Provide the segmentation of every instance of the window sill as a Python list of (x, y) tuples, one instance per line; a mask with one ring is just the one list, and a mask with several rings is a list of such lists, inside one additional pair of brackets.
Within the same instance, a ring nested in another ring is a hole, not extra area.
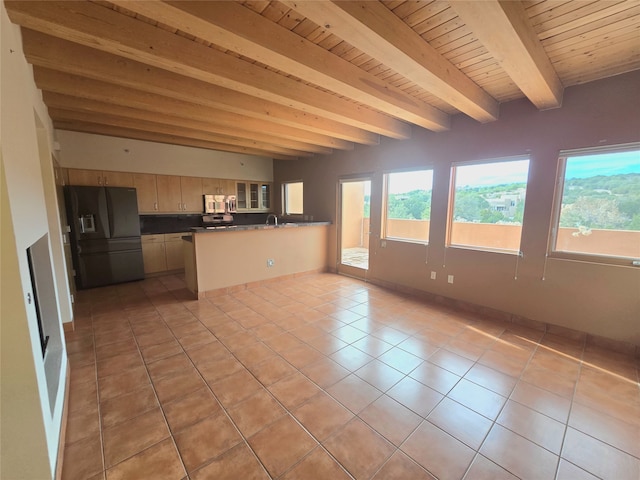
[(465, 245), (452, 244), (445, 247), (447, 248), (471, 251), (483, 252), (488, 253), (503, 254), (523, 257), (523, 253), (517, 250), (503, 249), (477, 246)]
[(408, 243), (422, 245), (428, 246), (429, 244), (428, 240), (423, 240), (407, 239), (395, 237), (384, 237), (380, 240), (395, 242), (402, 243)]
[(548, 254), (549, 259), (597, 264), (607, 266), (617, 266), (635, 268), (640, 268), (640, 258), (622, 257), (577, 253), (560, 251), (555, 251)]

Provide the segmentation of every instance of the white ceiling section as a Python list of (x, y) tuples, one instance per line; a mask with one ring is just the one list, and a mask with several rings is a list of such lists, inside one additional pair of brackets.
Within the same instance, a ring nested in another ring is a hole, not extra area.
[(526, 96), (538, 109), (561, 108), (563, 88), (640, 68), (640, 4), (637, 0), (419, 1), (150, 1), (8, 1), (4, 2), (11, 20), (22, 27), (24, 50), (56, 128), (68, 130), (286, 159), (315, 157), (319, 159), (335, 150), (350, 150), (357, 144), (376, 145), (382, 136), (398, 139), (410, 138), (412, 127), (446, 132), (452, 114), (465, 114), (479, 122), (497, 121), (501, 103)]

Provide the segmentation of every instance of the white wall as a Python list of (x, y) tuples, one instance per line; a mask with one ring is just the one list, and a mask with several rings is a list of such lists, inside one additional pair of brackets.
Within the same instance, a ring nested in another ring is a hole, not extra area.
[[(55, 470), (60, 433), (67, 363), (65, 350), (59, 374), (61, 378), (51, 411), (34, 305), (26, 299), (33, 296), (26, 249), (44, 235), (52, 236), (49, 225), (57, 220), (48, 218), (46, 204), (45, 186), (50, 190), (55, 190), (50, 183), (53, 178), (41, 165), (40, 159), (51, 156), (52, 126), (39, 92), (35, 87), (31, 70), (23, 55), (19, 28), (10, 23), (3, 3), (0, 7), (1, 24), (0, 149), (2, 162), (0, 184), (2, 209), (1, 228), (2, 257), (1, 276), (1, 388), (0, 477), (9, 479), (51, 479)], [(70, 308), (65, 309), (64, 316), (59, 306), (69, 302), (68, 285), (56, 283), (54, 287), (58, 305), (58, 315), (61, 321), (69, 321)], [(54, 278), (56, 266), (64, 265), (59, 238), (54, 238), (49, 245), (53, 258)], [(39, 150), (36, 118), (45, 132)], [(59, 334), (63, 337), (61, 322)]]
[(58, 159), (62, 167), (175, 175), (220, 178), (269, 181), (273, 181), (273, 160), (269, 158), (235, 153), (231, 153), (188, 147), (68, 131), (57, 130), (56, 135), (60, 148)]

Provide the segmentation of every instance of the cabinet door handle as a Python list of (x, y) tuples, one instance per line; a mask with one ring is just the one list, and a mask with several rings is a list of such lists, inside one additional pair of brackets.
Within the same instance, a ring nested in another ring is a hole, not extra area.
[(186, 211), (187, 209), (187, 204), (185, 203), (183, 203), (183, 210)]
[(106, 177), (103, 177), (104, 185), (107, 186), (108, 184), (108, 177), (104, 176)]
[(97, 181), (98, 185), (102, 185), (102, 179), (100, 175), (97, 176)]
[(154, 210), (158, 210), (158, 203), (156, 202), (154, 202)]

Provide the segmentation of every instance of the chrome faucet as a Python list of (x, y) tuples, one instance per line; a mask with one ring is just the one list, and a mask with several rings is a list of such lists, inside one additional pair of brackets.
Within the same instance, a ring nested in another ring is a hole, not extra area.
[(273, 216), (274, 221), (274, 225), (277, 226), (278, 224), (278, 219), (277, 215), (273, 214), (269, 214), (267, 217), (265, 224), (268, 225), (269, 225), (269, 221)]

